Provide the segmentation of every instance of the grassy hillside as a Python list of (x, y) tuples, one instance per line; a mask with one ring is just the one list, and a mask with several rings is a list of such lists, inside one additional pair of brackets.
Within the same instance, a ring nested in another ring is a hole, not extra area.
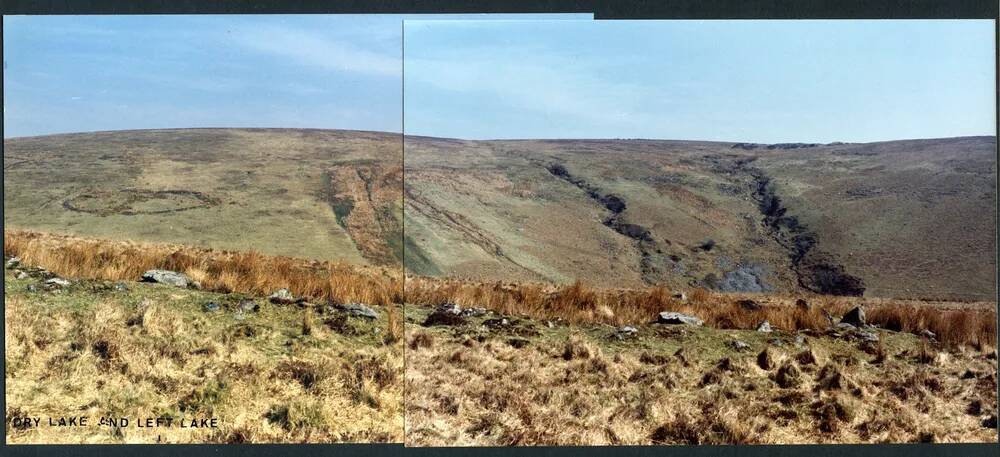
[(324, 260), (341, 260), (357, 264), (399, 264), (401, 239), (401, 141), (398, 134), (350, 131), (290, 129), (172, 129), (83, 133), (8, 139), (4, 140), (4, 220), (6, 228), (29, 229), (124, 240), (143, 240), (244, 251), (253, 249), (267, 254)]
[(996, 442), (996, 348), (946, 350), (913, 334), (878, 329), (879, 343), (863, 343), (831, 332), (797, 331), (783, 326), (771, 333), (706, 326), (702, 327), (635, 324), (636, 333), (623, 335), (616, 327), (527, 318), (508, 314), (491, 314), (452, 325), (428, 324), (429, 307), (406, 308), (407, 359), (405, 400), (407, 445), (478, 446), (543, 445), (760, 444), (948, 442)]
[[(399, 442), (402, 438), (402, 330), (399, 307), (401, 281), (396, 269), (360, 267), (251, 253), (226, 252), (173, 245), (92, 239), (21, 232), (5, 232), (4, 251), (19, 258), (7, 264), (4, 279), (7, 442), (12, 443), (80, 443)], [(202, 284), (198, 289), (137, 282), (143, 271), (153, 268), (169, 268), (183, 272)], [(12, 427), (9, 421), (16, 417), (58, 418), (68, 416), (89, 416), (90, 426), (62, 429), (51, 427)], [(334, 306), (350, 302), (366, 303), (379, 314), (373, 319), (355, 316)], [(217, 419), (217, 428), (180, 429), (180, 420)], [(142, 418), (171, 419), (173, 427), (137, 428), (134, 422)], [(280, 288), (288, 288), (297, 300), (293, 303), (275, 303), (267, 295)], [(99, 426), (100, 417), (131, 417), (131, 427)], [(66, 279), (64, 284), (49, 284), (52, 277)]]
[(723, 291), (774, 292), (990, 300), (995, 293), (996, 138), (980, 137), (859, 144), (787, 144), (773, 145), (647, 140), (569, 140), (469, 141), (419, 137), (406, 137), (406, 267), (415, 274), (489, 280), (572, 282), (577, 279), (603, 286), (626, 287), (661, 285), (673, 288), (703, 287)]

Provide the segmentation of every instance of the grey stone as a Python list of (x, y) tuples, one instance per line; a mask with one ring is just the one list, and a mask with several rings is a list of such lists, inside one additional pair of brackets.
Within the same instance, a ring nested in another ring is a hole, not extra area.
[(72, 284), (70, 281), (65, 279), (56, 277), (57, 278), (50, 278), (44, 282), (45, 285), (51, 287), (66, 287)]
[(800, 334), (796, 336), (794, 342), (795, 346), (797, 347), (801, 347), (805, 345), (805, 336)]
[(113, 290), (120, 292), (124, 292), (129, 290), (128, 286), (123, 282), (118, 282), (113, 285)]
[(936, 338), (936, 334), (927, 329), (923, 329), (920, 333), (920, 336), (927, 338), (932, 340)]
[(21, 262), (21, 258), (14, 256), (16, 257), (12, 257), (6, 261), (5, 266), (8, 269), (13, 269), (19, 266)]
[(459, 305), (452, 303), (444, 303), (437, 306), (434, 313), (444, 313), (457, 315), (461, 315), (462, 311), (461, 307)]
[(348, 314), (369, 319), (378, 319), (378, 312), (365, 304), (355, 303), (347, 303), (349, 304), (337, 305), (337, 309)]
[(862, 341), (871, 342), (879, 342), (879, 336), (877, 332), (871, 329), (860, 329), (853, 332), (853, 337), (854, 337)]
[(765, 320), (759, 324), (756, 329), (756, 331), (761, 332), (768, 333), (772, 332), (772, 328), (767, 320)]
[(208, 302), (203, 305), (203, 311), (208, 312), (215, 312), (220, 311), (221, 307), (218, 303), (212, 302)]
[(249, 299), (242, 299), (238, 304), (238, 312), (255, 312), (259, 311), (260, 305), (256, 301)]
[(190, 279), (187, 275), (169, 270), (163, 270), (156, 269), (145, 272), (141, 278), (143, 282), (152, 282), (170, 285), (177, 287), (188, 288), (186, 287), (198, 288), (196, 283)]
[(856, 327), (860, 327), (866, 325), (865, 313), (862, 307), (858, 306), (851, 310), (841, 318), (840, 322), (852, 325)]
[(37, 290), (37, 286), (34, 284), (28, 284), (27, 286), (26, 284), (25, 290), (28, 292), (36, 292)]
[(767, 269), (763, 265), (757, 264), (741, 264), (731, 271), (725, 272), (717, 285), (717, 289), (724, 292), (769, 292), (774, 289), (765, 279), (768, 275)]
[(15, 277), (15, 278), (20, 280), (29, 278), (30, 276), (27, 272), (21, 271), (20, 272), (19, 271)]
[(628, 334), (634, 334), (638, 333), (638, 329), (632, 326), (627, 325), (622, 327), (618, 330), (619, 333)]
[(489, 319), (485, 320), (482, 324), (488, 328), (497, 328), (509, 326), (510, 324), (509, 320), (505, 318), (497, 318), (493, 319)]
[(740, 340), (734, 340), (730, 342), (730, 344), (735, 350), (740, 351), (747, 350), (751, 349), (751, 346), (745, 342), (744, 342)]
[(486, 315), (488, 311), (484, 308), (480, 307), (473, 308), (468, 308), (461, 310), (460, 314), (465, 317), (476, 317)]
[(703, 325), (704, 321), (694, 316), (676, 312), (665, 311), (660, 313), (659, 312), (657, 323), (674, 325), (677, 324), (681, 324), (699, 326)]
[(294, 297), (288, 289), (283, 288), (276, 291), (269, 296), (269, 300), (273, 303), (280, 304), (286, 304), (295, 302)]

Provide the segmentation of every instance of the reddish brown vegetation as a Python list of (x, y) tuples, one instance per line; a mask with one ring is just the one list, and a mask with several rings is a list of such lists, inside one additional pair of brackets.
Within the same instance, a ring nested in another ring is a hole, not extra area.
[(186, 273), (208, 290), (266, 295), (280, 288), (288, 288), (295, 296), (315, 300), (327, 300), (339, 303), (354, 301), (383, 306), (402, 302), (401, 272), (386, 269), (362, 268), (331, 262), (311, 261), (287, 257), (268, 256), (255, 252), (234, 252), (167, 244), (91, 239), (26, 231), (4, 231), (4, 253), (8, 256), (18, 256), (27, 264), (41, 267), (65, 277), (110, 280), (138, 280), (146, 270), (165, 269)]
[(796, 297), (770, 296), (753, 296), (762, 306), (758, 309), (750, 309), (737, 303), (748, 295), (718, 293), (697, 289), (691, 292), (687, 300), (674, 299), (670, 291), (662, 287), (643, 289), (601, 289), (588, 287), (579, 281), (562, 287), (540, 284), (483, 283), (425, 278), (408, 278), (406, 284), (406, 303), (421, 305), (434, 305), (451, 302), (464, 306), (480, 306), (506, 314), (527, 316), (542, 319), (561, 318), (570, 322), (589, 323), (597, 322), (617, 325), (647, 322), (655, 319), (657, 313), (667, 310), (693, 314), (704, 320), (706, 325), (726, 329), (753, 329), (766, 319), (775, 328), (791, 331), (806, 329), (821, 331), (831, 326), (824, 312), (839, 316), (859, 305), (864, 305), (869, 323), (890, 330), (918, 333), (924, 330), (932, 331), (938, 340), (948, 345), (995, 346), (997, 337), (996, 306), (956, 306), (949, 310), (931, 303), (923, 304), (896, 300), (819, 296), (809, 298), (812, 307), (795, 306)]

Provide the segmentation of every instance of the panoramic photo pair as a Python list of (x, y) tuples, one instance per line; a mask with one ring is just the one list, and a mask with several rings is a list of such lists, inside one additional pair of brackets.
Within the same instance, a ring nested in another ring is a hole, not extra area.
[(997, 442), (996, 120), (994, 21), (594, 21), (591, 15), (385, 16), (377, 15), (235, 16), (4, 16), (4, 343), (6, 443), (404, 443), (409, 446), (473, 446)]

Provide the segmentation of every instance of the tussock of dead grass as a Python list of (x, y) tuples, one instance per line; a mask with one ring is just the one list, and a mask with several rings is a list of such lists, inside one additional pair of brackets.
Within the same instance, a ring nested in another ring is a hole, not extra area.
[[(488, 446), (533, 445), (773, 444), (895, 442), (932, 440), (940, 442), (995, 441), (995, 431), (981, 426), (981, 417), (969, 414), (969, 397), (979, 399), (979, 412), (996, 405), (995, 379), (985, 374), (996, 370), (996, 361), (979, 352), (961, 351), (931, 367), (915, 362), (912, 356), (891, 355), (876, 366), (859, 347), (825, 335), (809, 339), (821, 355), (821, 364), (802, 369), (796, 359), (800, 351), (790, 345), (768, 347), (771, 369), (759, 368), (756, 353), (732, 351), (721, 357), (692, 344), (706, 340), (683, 337), (675, 343), (688, 347), (685, 364), (676, 357), (656, 357), (641, 346), (609, 340), (570, 323), (568, 331), (555, 329), (518, 349), (502, 343), (502, 336), (488, 336), (476, 345), (463, 344), (470, 339), (452, 329), (407, 327), (414, 349), (407, 353), (406, 387), (407, 445)], [(892, 347), (906, 346), (908, 351), (919, 352), (920, 341), (909, 334), (890, 337)], [(699, 335), (727, 339), (727, 331), (708, 328), (696, 330)], [(976, 367), (964, 380), (961, 373)], [(859, 361), (840, 363), (853, 357)]]
[(43, 267), (64, 277), (78, 278), (137, 281), (146, 270), (165, 269), (186, 273), (208, 290), (222, 292), (237, 292), (258, 295), (267, 295), (280, 288), (288, 288), (295, 296), (315, 300), (328, 300), (336, 303), (359, 302), (381, 306), (402, 302), (402, 283), (400, 270), (357, 267), (333, 262), (311, 261), (286, 257), (268, 256), (255, 252), (235, 252), (168, 244), (94, 239), (27, 231), (10, 231), (4, 230), (4, 253), (9, 256), (18, 256), (27, 264)]
[[(28, 292), (24, 285), (38, 279), (17, 280), (8, 272), (5, 294), (6, 384), (7, 416), (57, 417), (68, 414), (87, 415), (93, 420), (108, 416), (138, 418), (218, 418), (219, 429), (131, 428), (116, 430), (94, 427), (60, 430), (49, 427), (8, 431), (8, 443), (153, 443), (200, 443), (397, 442), (402, 440), (402, 348), (399, 315), (392, 324), (391, 304), (380, 321), (359, 323), (359, 332), (345, 336), (317, 323), (314, 307), (266, 306), (240, 321), (227, 312), (202, 312), (205, 301), (221, 302), (223, 297), (211, 292), (132, 284), (124, 291), (90, 290), (85, 283), (56, 292)], [(148, 246), (153, 253), (135, 265), (124, 259), (140, 248), (128, 244), (38, 236), (27, 239), (6, 235), (26, 264), (39, 264), (63, 276), (135, 279), (103, 275), (110, 271), (141, 271), (156, 259), (161, 245)], [(104, 271), (97, 263), (83, 269), (59, 264), (90, 250), (119, 267)], [(204, 271), (212, 271), (214, 261), (228, 266), (229, 257), (211, 257), (218, 252), (207, 251)], [(271, 279), (278, 280), (295, 276), (294, 268)], [(271, 289), (267, 279), (259, 279), (261, 290)], [(152, 267), (169, 267), (173, 259)], [(387, 330), (374, 337), (373, 330)]]
[[(939, 304), (881, 299), (817, 296), (808, 298), (812, 305), (807, 309), (795, 305), (796, 297), (716, 293), (701, 289), (693, 290), (686, 301), (676, 300), (667, 288), (659, 287), (644, 289), (613, 289), (591, 288), (579, 281), (563, 286), (532, 283), (489, 283), (416, 277), (408, 277), (405, 282), (406, 303), (431, 306), (449, 302), (465, 307), (484, 307), (504, 314), (525, 316), (541, 319), (561, 319), (575, 323), (603, 323), (615, 325), (642, 323), (654, 320), (658, 312), (667, 310), (693, 314), (704, 320), (707, 326), (724, 329), (753, 329), (766, 319), (774, 328), (790, 331), (809, 329), (819, 331), (826, 329), (831, 325), (824, 313), (841, 316), (855, 306), (865, 305), (868, 323), (891, 330), (918, 333), (924, 329), (935, 333), (938, 340), (950, 346), (967, 345), (980, 349), (997, 344), (996, 303), (969, 305), (954, 303)], [(760, 309), (748, 309), (737, 302), (749, 297), (763, 304)]]

